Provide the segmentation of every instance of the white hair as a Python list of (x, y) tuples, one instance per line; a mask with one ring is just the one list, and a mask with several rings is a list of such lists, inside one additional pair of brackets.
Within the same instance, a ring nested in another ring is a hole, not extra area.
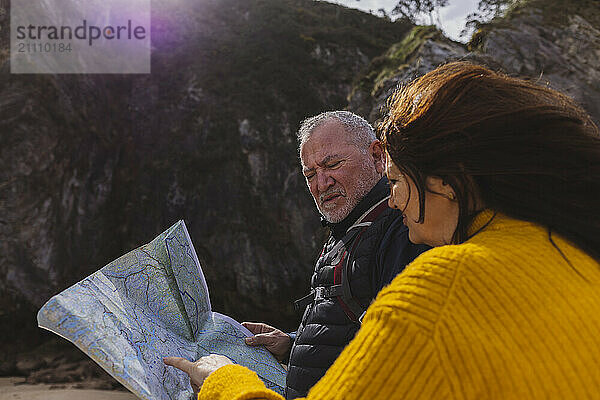
[(348, 140), (359, 148), (362, 152), (366, 152), (373, 141), (377, 140), (373, 127), (363, 118), (349, 111), (328, 111), (306, 119), (301, 124), (297, 136), (299, 144), (298, 149), (299, 153), (306, 142), (314, 131), (316, 129), (325, 123), (332, 120), (336, 120), (342, 124), (348, 136)]

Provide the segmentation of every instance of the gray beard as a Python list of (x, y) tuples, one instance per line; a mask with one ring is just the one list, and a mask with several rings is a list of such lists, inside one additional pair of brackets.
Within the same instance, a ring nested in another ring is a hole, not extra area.
[(358, 176), (357, 177), (354, 193), (352, 197), (347, 197), (346, 204), (341, 207), (331, 211), (321, 208), (317, 199), (314, 199), (318, 209), (326, 220), (330, 223), (338, 223), (345, 219), (358, 204), (370, 191), (377, 183), (381, 177), (377, 172), (374, 166), (366, 159), (363, 168), (364, 173)]

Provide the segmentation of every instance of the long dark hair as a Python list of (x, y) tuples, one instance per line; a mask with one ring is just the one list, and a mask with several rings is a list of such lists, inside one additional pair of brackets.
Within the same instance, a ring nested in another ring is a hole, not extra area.
[(484, 67), (463, 62), (443, 65), (396, 91), (389, 103), (389, 114), (379, 128), (387, 151), (399, 169), (413, 180), (418, 190), (420, 206), (420, 222), (424, 221), (425, 181), (427, 176), (439, 176), (454, 188), (459, 205), (459, 222), (453, 238), (454, 244), (467, 240), (467, 229), (474, 215), (475, 197), (480, 198), (486, 207), (512, 217), (538, 223), (570, 240), (600, 262), (600, 137), (598, 129), (587, 114), (568, 97), (554, 90), (492, 71)]

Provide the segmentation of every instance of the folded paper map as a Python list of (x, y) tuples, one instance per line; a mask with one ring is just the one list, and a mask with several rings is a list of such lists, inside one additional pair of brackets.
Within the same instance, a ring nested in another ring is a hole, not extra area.
[(78, 283), (50, 299), (38, 312), (38, 324), (72, 342), (138, 397), (144, 399), (188, 400), (193, 395), (187, 375), (179, 370), (164, 365), (163, 358), (167, 356), (179, 356), (192, 361), (211, 353), (225, 355), (234, 362), (254, 370), (270, 389), (283, 393), (286, 371), (264, 347), (250, 347), (245, 344), (243, 338), (252, 334), (231, 318), (212, 311), (207, 286), (195, 251), (183, 220), (179, 221), (151, 242), (124, 255)]

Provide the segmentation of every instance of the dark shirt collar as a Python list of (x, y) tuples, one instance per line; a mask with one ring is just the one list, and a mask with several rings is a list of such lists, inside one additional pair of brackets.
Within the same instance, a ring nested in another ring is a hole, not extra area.
[(338, 223), (329, 223), (321, 216), (321, 221), (324, 226), (330, 227), (331, 233), (335, 239), (341, 239), (346, 233), (347, 229), (351, 226), (370, 208), (390, 194), (389, 184), (387, 179), (384, 175), (378, 182), (357, 205), (346, 218)]

